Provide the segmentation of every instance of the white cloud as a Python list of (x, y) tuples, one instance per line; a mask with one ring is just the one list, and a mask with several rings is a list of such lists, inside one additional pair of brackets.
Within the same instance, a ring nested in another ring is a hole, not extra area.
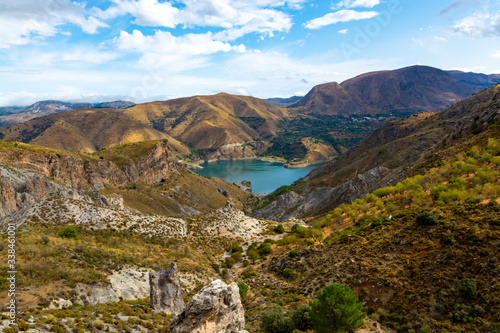
[(240, 45), (234, 46), (226, 42), (214, 40), (212, 33), (198, 34), (189, 34), (179, 37), (173, 36), (170, 32), (160, 31), (156, 31), (154, 35), (147, 36), (135, 29), (132, 34), (122, 31), (119, 37), (114, 39), (114, 43), (119, 50), (131, 52), (137, 52), (142, 54), (139, 64), (145, 68), (167, 68), (172, 72), (178, 72), (197, 68), (206, 67), (209, 63), (205, 56), (220, 52), (246, 52), (245, 45)]
[(438, 36), (435, 36), (434, 39), (435, 42), (446, 42), (447, 40), (446, 38)]
[(37, 40), (41, 40), (49, 36), (53, 36), (59, 33), (58, 27), (70, 23), (80, 26), (83, 31), (90, 34), (96, 33), (98, 28), (107, 26), (106, 24), (93, 16), (89, 16), (84, 7), (69, 0), (49, 0), (45, 1), (31, 0), (5, 0), (0, 3), (0, 24), (3, 28), (0, 32), (0, 48), (7, 48), (13, 45), (24, 45)]
[(493, 15), (489, 13), (485, 12), (481, 13), (477, 12), (472, 15), (464, 18), (456, 23), (452, 28), (456, 33), (470, 36), (471, 37), (491, 37), (500, 36), (500, 14)]
[(497, 58), (500, 59), (500, 50), (498, 51), (497, 51), (491, 55), (493, 58)]
[(93, 8), (95, 15), (103, 19), (108, 19), (129, 14), (136, 18), (133, 23), (144, 26), (152, 26), (174, 28), (178, 26), (189, 27), (216, 27), (225, 29), (217, 35), (218, 39), (227, 41), (234, 40), (248, 33), (258, 33), (264, 36), (272, 36), (277, 32), (286, 32), (292, 27), (291, 17), (284, 12), (276, 9), (276, 7), (286, 6), (298, 9), (305, 0), (278, 1), (272, 0), (241, 1), (233, 0), (182, 0), (178, 2), (183, 5), (179, 8), (175, 7), (169, 2), (159, 2), (159, 0), (113, 0), (115, 5), (103, 11), (97, 8)]
[(379, 0), (344, 0), (332, 5), (332, 9), (345, 8), (352, 8), (359, 7), (372, 8), (375, 6), (380, 4), (382, 2)]
[(342, 34), (346, 34), (348, 31), (348, 29), (341, 29), (343, 30), (339, 30), (338, 33)]
[(318, 29), (324, 26), (335, 24), (341, 22), (347, 22), (357, 20), (369, 19), (374, 17), (378, 15), (378, 12), (373, 11), (369, 11), (361, 12), (353, 10), (341, 10), (336, 12), (327, 14), (323, 16), (309, 21), (304, 24), (307, 29)]
[(146, 36), (140, 31), (134, 30), (132, 34), (122, 31), (119, 37), (114, 39), (115, 44), (120, 50), (135, 51), (142, 53), (151, 52), (166, 54), (195, 55), (205, 55), (220, 52), (226, 52), (233, 51), (244, 52), (246, 48), (242, 45), (238, 46), (232, 46), (228, 43), (219, 41), (213, 39), (213, 35), (209, 32), (204, 34), (187, 34), (180, 37), (173, 36), (170, 32), (160, 31), (156, 31), (154, 35)]

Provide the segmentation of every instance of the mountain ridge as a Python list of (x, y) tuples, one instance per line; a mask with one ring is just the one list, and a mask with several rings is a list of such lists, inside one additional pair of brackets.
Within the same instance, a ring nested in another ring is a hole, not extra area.
[(380, 115), (406, 115), (422, 111), (435, 111), (443, 109), (485, 88), (486, 86), (500, 82), (500, 75), (486, 75), (482, 74), (444, 71), (433, 67), (416, 65), (393, 70), (388, 70), (365, 73), (344, 81), (342, 83), (332, 82), (315, 86), (304, 98), (288, 106), (288, 108), (304, 108), (308, 113), (349, 115), (353, 114)]

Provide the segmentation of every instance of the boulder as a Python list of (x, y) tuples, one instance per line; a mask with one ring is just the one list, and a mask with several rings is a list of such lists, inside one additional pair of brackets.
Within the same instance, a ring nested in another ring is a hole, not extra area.
[(183, 312), (175, 317), (170, 324), (170, 328), (173, 333), (243, 333), (245, 321), (244, 316), (244, 310), (240, 298), (238, 286), (234, 282), (229, 285), (220, 280), (215, 280), (208, 285), (202, 288), (187, 304)]
[(172, 263), (170, 267), (166, 269), (159, 269), (156, 273), (152, 272), (149, 273), (150, 291), (150, 300), (152, 308), (157, 311), (163, 311), (169, 314), (177, 314), (181, 313), (185, 305), (183, 297), (183, 292), (178, 270), (176, 264)]

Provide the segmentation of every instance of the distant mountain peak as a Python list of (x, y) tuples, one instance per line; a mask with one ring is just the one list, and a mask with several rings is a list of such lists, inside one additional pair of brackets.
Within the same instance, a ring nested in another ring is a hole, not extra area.
[(500, 75), (490, 75), (452, 71), (445, 71), (434, 67), (419, 65), (415, 65), (394, 70), (375, 71), (356, 76), (341, 83), (333, 82), (325, 83), (316, 86), (303, 98), (287, 107), (294, 108), (301, 108), (309, 113), (333, 115), (365, 114), (370, 115), (397, 115), (402, 116), (421, 111), (434, 111), (444, 109), (459, 101), (464, 99), (488, 86), (500, 82)]

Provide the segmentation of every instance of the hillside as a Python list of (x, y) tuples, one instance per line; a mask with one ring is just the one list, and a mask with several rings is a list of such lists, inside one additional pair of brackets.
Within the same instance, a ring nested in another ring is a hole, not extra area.
[(340, 84), (333, 82), (316, 86), (302, 99), (288, 106), (290, 108), (303, 108), (307, 113), (334, 115), (350, 115), (354, 114), (375, 115), (390, 115), (403, 116), (422, 111), (435, 111), (444, 109), (459, 101), (464, 99), (492, 84), (499, 82), (500, 77), (471, 73), (449, 72), (426, 66), (413, 66), (395, 70), (366, 73), (345, 81)]
[(212, 96), (201, 96), (158, 102), (140, 104), (124, 109), (102, 108), (87, 108), (68, 111), (33, 119), (21, 124), (0, 127), (0, 134), (4, 139), (28, 143), (60, 149), (91, 152), (125, 143), (168, 139), (172, 147), (178, 155), (185, 156), (191, 153), (189, 148), (203, 151), (203, 156), (208, 160), (221, 158), (217, 149), (221, 148), (228, 158), (253, 158), (260, 147), (245, 150), (242, 144), (262, 139), (267, 140), (277, 135), (279, 120), (286, 115), (286, 111), (256, 98), (223, 94)]
[(224, 145), (237, 144), (255, 140), (259, 138), (268, 139), (276, 135), (278, 121), (286, 115), (286, 110), (274, 106), (264, 101), (249, 96), (237, 96), (222, 93), (211, 96), (198, 96), (158, 102), (140, 104), (122, 111), (133, 118), (156, 129), (166, 133), (195, 149), (211, 149), (218, 148)]
[(0, 133), (4, 139), (65, 150), (76, 150), (84, 152), (92, 152), (124, 143), (167, 139), (176, 152), (183, 155), (190, 153), (188, 148), (168, 135), (143, 124), (123, 114), (121, 110), (105, 108), (89, 108), (67, 111), (33, 119), (23, 123), (8, 126), (0, 127)]
[(292, 229), (276, 242), (266, 260), (252, 270), (255, 282), (264, 280), (273, 287), (261, 287), (262, 282), (250, 285), (267, 295), (269, 303), (292, 309), (298, 306), (296, 302), (281, 302), (280, 294), (299, 300), (302, 295), (311, 297), (324, 286), (336, 282), (351, 286), (359, 296), (370, 318), (397, 332), (496, 332), (499, 327), (498, 311), (500, 304), (498, 279), (500, 252), (498, 246), (500, 239), (500, 133), (497, 122), (495, 127), (449, 148), (439, 151), (439, 158), (428, 158), (414, 175), (390, 187), (381, 188), (348, 205), (344, 204), (320, 218), (316, 217), (309, 222), (310, 228), (298, 227)]
[(118, 101), (95, 103), (72, 103), (50, 100), (37, 102), (27, 107), (0, 107), (0, 126), (2, 126), (19, 123), (35, 118), (51, 114), (75, 109), (92, 107), (105, 108), (127, 108), (135, 104), (131, 102), (118, 100)]
[(331, 162), (311, 171), (304, 179), (305, 183), (291, 188), (282, 196), (272, 197), (274, 201), (254, 215), (281, 220), (293, 217), (316, 215), (344, 202), (349, 202), (368, 193), (376, 188), (386, 186), (404, 178), (410, 169), (418, 166), (417, 161), (424, 155), (436, 154), (439, 149), (455, 143), (458, 138), (481, 132), (500, 119), (500, 85), (495, 85), (441, 112), (423, 112), (381, 126), (351, 150)]
[[(19, 143), (0, 140), (0, 217), (8, 216), (52, 195), (79, 200), (97, 202), (106, 206), (111, 205), (125, 206), (146, 214), (185, 216), (197, 214), (222, 207), (231, 199), (240, 210), (246, 204), (249, 194), (230, 184), (219, 179), (208, 180), (193, 173), (182, 167), (177, 161), (167, 141), (155, 141), (126, 144), (91, 154), (50, 149)], [(92, 193), (99, 194), (96, 198)], [(108, 197), (101, 197), (101, 193)]]

